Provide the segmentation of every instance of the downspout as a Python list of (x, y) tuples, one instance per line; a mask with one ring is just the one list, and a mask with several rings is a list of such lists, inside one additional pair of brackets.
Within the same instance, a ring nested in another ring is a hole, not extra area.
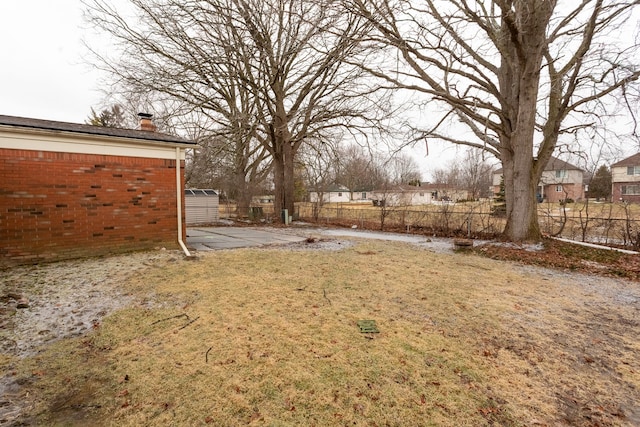
[(192, 256), (189, 251), (182, 239), (182, 210), (181, 177), (181, 168), (180, 147), (176, 147), (176, 190), (177, 212), (177, 234), (178, 242), (183, 251), (188, 258)]

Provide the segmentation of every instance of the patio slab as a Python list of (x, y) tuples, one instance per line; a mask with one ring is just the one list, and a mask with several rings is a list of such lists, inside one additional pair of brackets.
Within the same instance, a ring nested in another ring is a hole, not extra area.
[(272, 229), (267, 231), (249, 227), (196, 227), (187, 229), (187, 244), (191, 249), (204, 251), (208, 250), (229, 249), (247, 247), (255, 247), (267, 245), (294, 243), (304, 241), (305, 237), (298, 236), (287, 234), (281, 234)]

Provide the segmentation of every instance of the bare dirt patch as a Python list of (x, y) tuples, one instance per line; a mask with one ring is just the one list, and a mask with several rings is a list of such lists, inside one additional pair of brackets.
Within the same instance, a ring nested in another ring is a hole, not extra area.
[(160, 263), (174, 262), (182, 257), (179, 253), (171, 251), (156, 251), (39, 265), (18, 267), (0, 272), (0, 362), (8, 374), (0, 376), (0, 425), (11, 425), (30, 404), (29, 399), (25, 398), (25, 385), (33, 383), (32, 379), (16, 378), (11, 371), (19, 359), (38, 354), (47, 345), (66, 338), (79, 337), (99, 327), (103, 318), (116, 310), (133, 304), (135, 299), (126, 285), (127, 278)]
[[(493, 260), (469, 254), (437, 253), (411, 243), (351, 240), (344, 246), (321, 238), (290, 247), (250, 249), (201, 253), (197, 261), (187, 261), (173, 253), (134, 254), (128, 257), (39, 266), (37, 275), (19, 269), (6, 272), (2, 283), (22, 283), (25, 289), (43, 281), (52, 286), (61, 281), (91, 283), (82, 272), (94, 270), (95, 286), (75, 286), (78, 300), (99, 288), (87, 302), (113, 298), (124, 302), (110, 314), (87, 314), (88, 328), (78, 336), (55, 340), (20, 358), (3, 350), (2, 369), (10, 374), (3, 402), (22, 401), (17, 415), (0, 404), (0, 423), (60, 425), (392, 425), (634, 426), (640, 424), (640, 325), (640, 290), (636, 281), (596, 275), (592, 269), (582, 273)], [(357, 325), (362, 320), (374, 320), (381, 333), (362, 334)], [(82, 263), (104, 265), (103, 274)], [(600, 266), (601, 260), (587, 259)]]

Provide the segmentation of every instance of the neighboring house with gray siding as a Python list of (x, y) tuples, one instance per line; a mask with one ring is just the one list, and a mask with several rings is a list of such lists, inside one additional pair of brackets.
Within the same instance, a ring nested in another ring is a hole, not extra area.
[(612, 183), (612, 201), (624, 201), (636, 203), (640, 202), (640, 152), (611, 165)]

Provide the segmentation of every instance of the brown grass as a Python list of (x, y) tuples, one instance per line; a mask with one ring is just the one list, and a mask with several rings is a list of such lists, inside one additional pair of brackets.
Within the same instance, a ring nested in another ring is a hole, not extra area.
[[(59, 342), (35, 357), (16, 362), (15, 373), (34, 396), (33, 421), (45, 425), (273, 425), (479, 426), (484, 425), (633, 425), (640, 420), (640, 360), (636, 300), (616, 298), (626, 292), (635, 296), (634, 284), (606, 279), (601, 288), (598, 281), (521, 268), (502, 262), (469, 255), (435, 254), (409, 245), (368, 241), (339, 252), (298, 251), (263, 249), (212, 252), (201, 255), (198, 261), (161, 262), (121, 285), (139, 297), (154, 295), (155, 304), (131, 307), (108, 317), (89, 337)], [(356, 322), (365, 319), (376, 320), (380, 334), (361, 334)]]

